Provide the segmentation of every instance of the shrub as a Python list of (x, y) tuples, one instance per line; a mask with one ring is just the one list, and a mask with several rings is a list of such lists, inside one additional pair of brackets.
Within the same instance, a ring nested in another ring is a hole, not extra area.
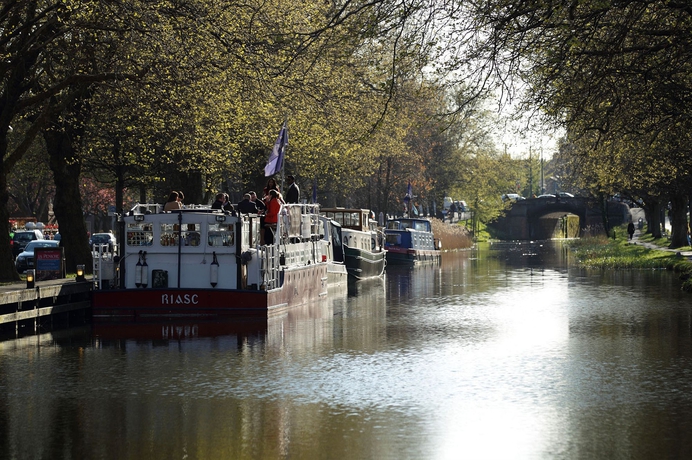
[(443, 250), (450, 250), (468, 248), (472, 247), (473, 241), (471, 236), (466, 228), (456, 224), (451, 224), (443, 222), (439, 219), (431, 218), (433, 233), (436, 240), (441, 240)]

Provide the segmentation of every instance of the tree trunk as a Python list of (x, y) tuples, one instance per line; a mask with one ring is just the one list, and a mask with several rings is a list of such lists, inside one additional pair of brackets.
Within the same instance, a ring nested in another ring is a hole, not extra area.
[(125, 183), (124, 178), (119, 173), (116, 177), (115, 190), (115, 200), (116, 212), (122, 215), (127, 211), (130, 211), (124, 209), (124, 195)]
[(55, 123), (43, 133), (47, 146), (50, 167), (53, 172), (56, 189), (54, 208), (54, 212), (59, 225), (61, 236), (61, 245), (65, 248), (66, 268), (67, 273), (75, 273), (77, 264), (84, 264), (87, 273), (92, 273), (92, 257), (88, 242), (87, 228), (82, 209), (79, 181), (81, 170), (81, 163), (77, 160), (72, 139), (79, 138), (75, 134), (75, 130), (68, 125), (58, 126), (56, 119)]
[(115, 190), (115, 205), (116, 213), (123, 215), (125, 211), (123, 208), (124, 206), (124, 202), (125, 174), (126, 168), (123, 164), (122, 157), (120, 149), (122, 145), (118, 137), (113, 141), (112, 155), (115, 166), (114, 172), (116, 177)]
[(646, 205), (641, 205), (644, 210), (645, 215), (645, 219), (647, 223), (646, 232), (644, 233), (649, 234), (653, 233), (652, 232), (652, 214), (650, 206), (647, 201)]
[(611, 236), (610, 229), (610, 225), (608, 217), (608, 207), (607, 198), (604, 193), (600, 193), (598, 198), (600, 210), (601, 210), (602, 221), (604, 229), (606, 235), (610, 237)]
[(0, 220), (3, 224), (2, 230), (0, 230), (0, 281), (6, 282), (11, 281), (19, 281), (20, 277), (15, 268), (13, 261), (9, 233), (10, 229), (9, 224), (9, 211), (7, 206), (9, 199), (9, 193), (7, 185), (7, 174), (3, 161), (7, 148), (7, 140), (4, 135), (0, 135)]
[(648, 224), (648, 231), (652, 234), (653, 238), (657, 239), (662, 237), (661, 224), (661, 205), (659, 201), (651, 201), (651, 203), (648, 207), (649, 211), (649, 215), (647, 220)]
[(673, 249), (689, 245), (687, 244), (687, 193), (682, 191), (677, 191), (671, 198), (671, 215), (672, 219), (671, 226), (671, 238), (669, 248)]

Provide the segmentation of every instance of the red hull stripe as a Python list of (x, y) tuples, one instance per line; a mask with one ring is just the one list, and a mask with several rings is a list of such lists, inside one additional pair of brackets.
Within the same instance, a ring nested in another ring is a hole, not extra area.
[(151, 289), (97, 290), (92, 292), (92, 309), (94, 317), (115, 317), (126, 318), (156, 316), (178, 317), (186, 316), (254, 315), (280, 312), (289, 307), (300, 305), (316, 300), (327, 293), (327, 274), (326, 263), (297, 270), (288, 271), (286, 276), (292, 280), (283, 284), (282, 288), (269, 291), (201, 289)]

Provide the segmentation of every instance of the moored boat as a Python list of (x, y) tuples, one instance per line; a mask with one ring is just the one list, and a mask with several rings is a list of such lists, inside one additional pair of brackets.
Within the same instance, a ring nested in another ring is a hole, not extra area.
[(348, 275), (357, 280), (379, 277), (383, 275), (386, 263), (386, 251), (384, 247), (383, 236), (377, 228), (377, 222), (371, 217), (371, 213), (368, 209), (346, 208), (321, 208), (322, 215), (337, 222), (341, 228), (343, 259)]
[(439, 262), (441, 258), (440, 243), (434, 239), (431, 222), (427, 219), (417, 218), (400, 218), (387, 221), (384, 230), (386, 239), (385, 243), (388, 264), (407, 265), (430, 262)]
[(121, 243), (120, 257), (104, 257), (99, 251), (94, 258), (94, 275), (95, 285), (92, 295), (93, 318), (132, 319), (150, 317), (210, 317), (236, 315), (246, 316), (274, 314), (298, 305), (303, 305), (327, 295), (328, 277), (328, 243), (324, 238), (324, 228), (319, 218), (318, 205), (292, 204), (283, 206), (275, 232), (274, 245), (260, 245), (260, 217), (253, 214), (234, 215), (220, 210), (212, 210), (208, 206), (165, 212), (160, 205), (137, 205), (121, 219)]
[(343, 240), (341, 225), (336, 221), (325, 216), (321, 215), (320, 219), (322, 223), (324, 231), (324, 238), (327, 243), (327, 247), (325, 251), (327, 254), (327, 262), (328, 282), (329, 286), (338, 286), (347, 283), (348, 273), (344, 260)]

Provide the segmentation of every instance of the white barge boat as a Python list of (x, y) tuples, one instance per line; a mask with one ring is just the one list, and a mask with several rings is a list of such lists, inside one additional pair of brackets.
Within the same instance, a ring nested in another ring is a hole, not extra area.
[(330, 238), (325, 236), (324, 223), (320, 218), (318, 205), (302, 204), (284, 205), (277, 224), (275, 244), (260, 245), (260, 216), (252, 214), (235, 215), (206, 207), (163, 212), (161, 205), (139, 204), (121, 218), (121, 248), (119, 256), (106, 256), (102, 248), (94, 254), (94, 289), (92, 293), (92, 307), (94, 319), (133, 319), (149, 317), (208, 317), (237, 315), (245, 316), (274, 314), (298, 305), (302, 305), (328, 295), (328, 267), (333, 253)]

